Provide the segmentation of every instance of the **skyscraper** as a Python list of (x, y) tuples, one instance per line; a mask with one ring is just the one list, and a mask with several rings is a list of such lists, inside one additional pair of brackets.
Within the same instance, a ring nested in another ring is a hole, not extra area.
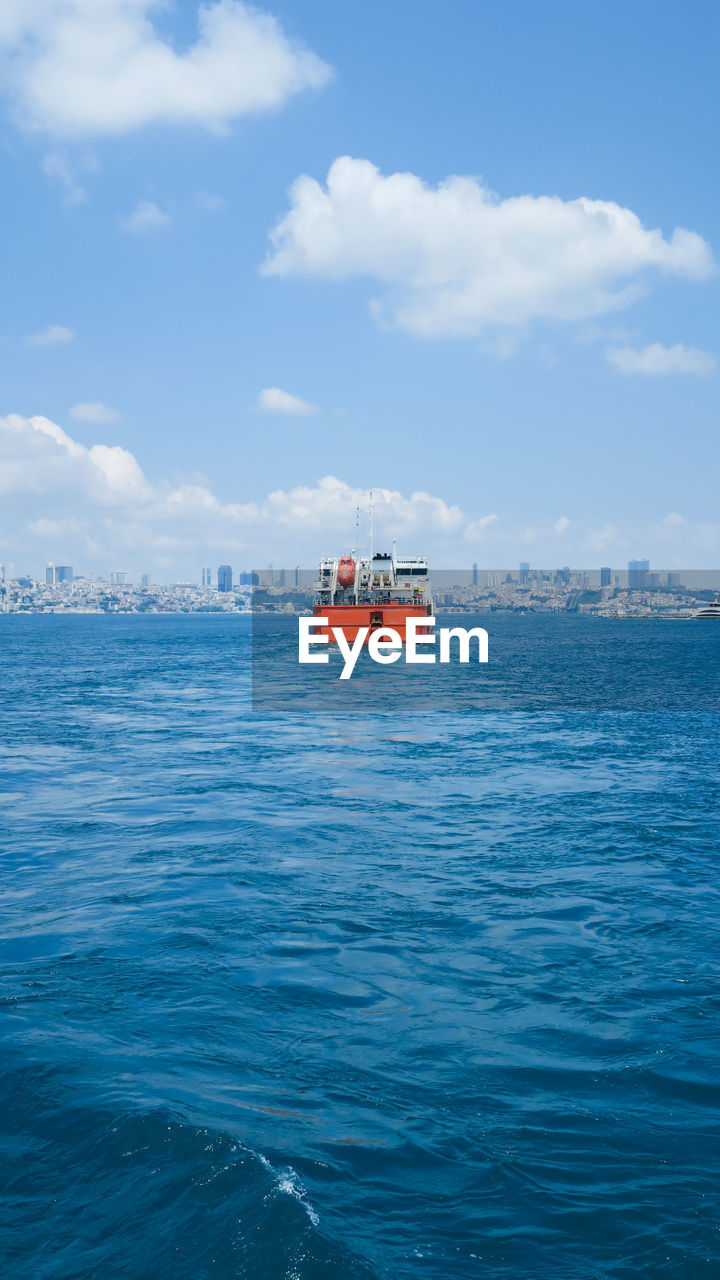
[(212, 587), (212, 576), (210, 567), (203, 567), (201, 571), (201, 579), (203, 587)]
[(530, 567), (529, 562), (521, 562), (519, 566), (519, 583), (522, 585), (527, 585), (529, 578), (529, 571)]
[(638, 589), (642, 590), (646, 584), (646, 576), (649, 570), (649, 560), (630, 560), (628, 563), (628, 587), (631, 589)]
[(150, 585), (150, 575), (146, 573), (141, 575), (140, 584), (141, 588), (148, 588)]
[(228, 565), (221, 565), (218, 569), (217, 576), (218, 592), (228, 592), (232, 591), (233, 584), (232, 577), (232, 568)]
[(57, 583), (62, 582), (72, 583), (74, 575), (73, 572), (73, 567), (69, 565), (57, 565), (55, 568), (55, 580)]
[(54, 585), (56, 580), (55, 575), (55, 566), (53, 562), (50, 562), (46, 568), (46, 585)]
[(611, 567), (601, 567), (600, 572), (600, 582), (601, 588), (611, 586)]
[(477, 563), (473, 563), (472, 570), (472, 585), (477, 587), (478, 583), (478, 568)]

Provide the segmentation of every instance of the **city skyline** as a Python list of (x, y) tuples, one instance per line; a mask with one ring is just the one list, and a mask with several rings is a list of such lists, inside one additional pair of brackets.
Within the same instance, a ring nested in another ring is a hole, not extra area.
[[(227, 563), (220, 564), (215, 571), (205, 565), (175, 579), (156, 579), (150, 573), (115, 569), (106, 574), (78, 572), (74, 566), (49, 561), (41, 573), (18, 571), (12, 562), (0, 563), (0, 583), (26, 581), (52, 586), (80, 584), (108, 584), (118, 586), (138, 586), (142, 588), (184, 586), (228, 592), (260, 584), (283, 587), (313, 586), (319, 572), (313, 567), (268, 564), (265, 568), (234, 567)], [(624, 569), (607, 565), (579, 567), (575, 565), (551, 568), (525, 561), (514, 567), (472, 564), (459, 569), (436, 569), (437, 577), (446, 582), (468, 580), (476, 587), (482, 578), (486, 584), (517, 580), (520, 586), (549, 577), (568, 583), (571, 578), (584, 578), (586, 586), (597, 579), (600, 587), (617, 587), (639, 590), (664, 586), (675, 588), (682, 584), (701, 585), (716, 576), (720, 579), (720, 569), (708, 570), (694, 568), (670, 569), (651, 565), (648, 559), (641, 560), (632, 558)]]

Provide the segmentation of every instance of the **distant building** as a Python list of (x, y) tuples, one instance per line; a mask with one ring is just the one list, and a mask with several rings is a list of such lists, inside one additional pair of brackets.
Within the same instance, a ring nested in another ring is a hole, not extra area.
[(472, 585), (477, 587), (478, 583), (478, 568), (477, 563), (473, 563), (472, 570)]
[(202, 581), (202, 587), (212, 587), (212, 577), (211, 570), (208, 566), (201, 569)]
[(259, 575), (255, 572), (246, 571), (239, 574), (239, 584), (247, 586), (259, 586)]
[(630, 560), (628, 563), (628, 588), (643, 590), (646, 585), (646, 576), (649, 570), (649, 560)]
[(111, 572), (110, 580), (112, 585), (126, 585), (128, 576), (127, 571), (121, 571), (118, 570)]
[(228, 592), (232, 591), (233, 585), (232, 567), (228, 565), (222, 565), (218, 567), (217, 576), (217, 584), (219, 592)]
[(55, 568), (55, 579), (56, 583), (63, 582), (73, 583), (73, 567), (69, 565), (57, 565)]
[(522, 585), (527, 585), (529, 578), (529, 574), (530, 566), (528, 562), (521, 562), (519, 566), (519, 583)]
[(301, 576), (300, 566), (296, 566), (294, 573), (294, 584), (297, 589), (301, 584), (300, 580)]
[(649, 590), (655, 590), (659, 588), (660, 584), (660, 574), (657, 572), (648, 572), (645, 576), (645, 587)]
[(600, 584), (601, 588), (608, 587), (611, 585), (611, 567), (601, 567), (600, 572)]
[(141, 575), (140, 584), (141, 588), (148, 588), (150, 585), (150, 575), (146, 573)]
[(286, 573), (285, 569), (281, 569), (279, 573), (279, 578), (278, 585), (283, 588), (286, 584)]
[(679, 588), (683, 585), (681, 581), (681, 575), (676, 572), (669, 572), (667, 576), (667, 585), (671, 588)]
[(55, 564), (51, 561), (46, 568), (46, 585), (54, 585), (56, 580), (55, 575)]

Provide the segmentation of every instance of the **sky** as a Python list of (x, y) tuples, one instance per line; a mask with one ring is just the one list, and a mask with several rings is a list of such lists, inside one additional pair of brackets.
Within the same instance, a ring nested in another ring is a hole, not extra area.
[(0, 0), (0, 229), (3, 257), (0, 337), (0, 562), (37, 577), (47, 561), (74, 564), (76, 573), (149, 572), (155, 581), (199, 581), (202, 565), (308, 564), (353, 547), (358, 506), (365, 539), (369, 491), (374, 492), (376, 539), (442, 566), (622, 567), (633, 556), (659, 567), (713, 568), (720, 564), (717, 403), (720, 345), (716, 68), (720, 10), (710, 2), (463, 0), (349, 4), (300, 0), (259, 8), (228, 0), (155, 4), (145, 0)]

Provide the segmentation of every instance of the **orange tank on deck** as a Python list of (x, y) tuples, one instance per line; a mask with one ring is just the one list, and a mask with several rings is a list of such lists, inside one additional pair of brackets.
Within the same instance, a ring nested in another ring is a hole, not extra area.
[(403, 644), (406, 639), (406, 618), (411, 617), (425, 618), (431, 615), (431, 607), (426, 604), (410, 604), (391, 601), (387, 603), (359, 605), (315, 605), (313, 609), (313, 617), (328, 617), (328, 626), (318, 629), (316, 634), (327, 634), (333, 643), (332, 627), (341, 628), (347, 641), (352, 644), (357, 636), (359, 628), (369, 627), (368, 639), (371, 632), (378, 629), (391, 628), (399, 634)]

